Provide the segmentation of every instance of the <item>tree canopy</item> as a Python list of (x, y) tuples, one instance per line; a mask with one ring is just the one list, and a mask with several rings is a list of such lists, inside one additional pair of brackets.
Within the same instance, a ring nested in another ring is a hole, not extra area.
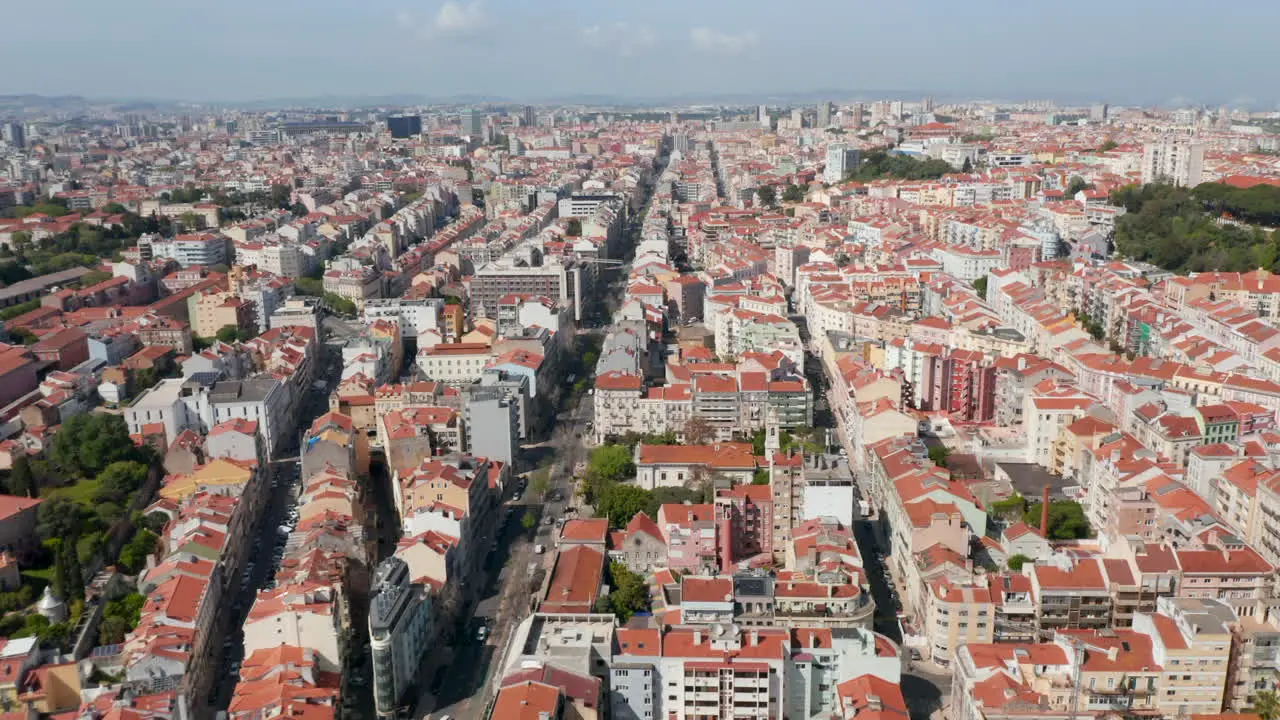
[(122, 416), (103, 413), (83, 413), (70, 417), (53, 437), (48, 457), (54, 465), (65, 472), (83, 477), (96, 475), (112, 463), (122, 460), (137, 460), (142, 456), (130, 437), (127, 424)]
[(789, 184), (784, 191), (782, 198), (783, 202), (790, 202), (794, 203), (803, 202), (805, 194), (804, 190), (801, 186), (794, 184)]
[[(1091, 536), (1091, 529), (1082, 507), (1079, 503), (1071, 500), (1054, 500), (1050, 502), (1049, 527), (1046, 537), (1051, 540), (1067, 540), (1087, 538)], [(1040, 523), (1041, 503), (1036, 502), (1030, 505), (1023, 515), (1023, 522), (1032, 527), (1039, 528)]]
[[(1244, 195), (1245, 191), (1214, 184), (1202, 185), (1193, 190), (1158, 184), (1121, 187), (1112, 193), (1112, 203), (1126, 208), (1128, 212), (1117, 220), (1115, 242), (1117, 252), (1133, 259), (1150, 262), (1176, 273), (1216, 270), (1242, 272), (1258, 268), (1277, 270), (1280, 257), (1280, 233), (1252, 226), (1218, 222), (1218, 214), (1226, 213), (1243, 222), (1280, 221), (1280, 194), (1273, 205), (1263, 201), (1269, 191), (1263, 190)], [(1280, 188), (1270, 188), (1279, 194)]]
[(975, 279), (972, 284), (980, 298), (986, 300), (988, 285), (988, 279), (986, 275)]
[(777, 192), (775, 187), (770, 185), (766, 185), (756, 189), (756, 193), (762, 206), (767, 207), (773, 207), (777, 202)]
[(610, 585), (611, 589), (606, 600), (609, 610), (616, 615), (620, 623), (626, 623), (634, 614), (649, 609), (649, 588), (643, 577), (631, 571), (623, 564), (613, 561), (609, 567)]
[(625, 527), (632, 517), (648, 508), (651, 498), (650, 492), (637, 486), (614, 483), (602, 494), (597, 505), (597, 512), (608, 518), (612, 527)]
[(635, 468), (631, 453), (626, 446), (611, 444), (606, 444), (592, 451), (589, 460), (589, 468), (607, 482), (615, 482), (633, 476), (635, 472)]
[(882, 150), (877, 150), (867, 154), (858, 165), (857, 169), (849, 172), (846, 176), (845, 180), (869, 181), (884, 178), (911, 180), (936, 179), (956, 171), (950, 164), (942, 160), (932, 158), (921, 160), (904, 154), (892, 153)]
[(1023, 554), (1018, 553), (1008, 557), (1006, 563), (1009, 569), (1019, 573), (1025, 564), (1033, 559)]

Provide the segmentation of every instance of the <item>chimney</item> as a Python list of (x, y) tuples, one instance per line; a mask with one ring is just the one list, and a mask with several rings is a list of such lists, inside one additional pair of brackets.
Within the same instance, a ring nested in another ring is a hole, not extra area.
[(1042, 493), (1042, 504), (1040, 524), (1040, 533), (1047, 538), (1048, 532), (1049, 517), (1050, 497), (1050, 485), (1044, 485)]
[(753, 629), (750, 633), (749, 638), (751, 646), (759, 645), (759, 635), (758, 631)]
[(701, 630), (696, 630), (694, 633), (694, 645), (700, 645), (702, 641), (702, 634)]

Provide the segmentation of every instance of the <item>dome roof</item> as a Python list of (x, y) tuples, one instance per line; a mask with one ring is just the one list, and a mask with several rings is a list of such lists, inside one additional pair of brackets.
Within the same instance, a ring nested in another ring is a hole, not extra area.
[(63, 607), (63, 601), (55, 596), (52, 592), (51, 588), (47, 585), (38, 604), (38, 611), (42, 612), (58, 609)]

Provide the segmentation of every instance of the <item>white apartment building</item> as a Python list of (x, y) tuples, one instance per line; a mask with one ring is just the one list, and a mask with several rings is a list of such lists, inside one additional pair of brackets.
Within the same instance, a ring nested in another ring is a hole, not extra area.
[(402, 337), (416, 337), (422, 333), (438, 330), (439, 324), (439, 313), (444, 304), (444, 300), (440, 298), (409, 299), (405, 298), (367, 299), (362, 312), (362, 319), (366, 324), (379, 319), (386, 319), (398, 323)]
[(139, 238), (139, 248), (149, 247), (153, 257), (171, 258), (184, 267), (197, 265), (210, 266), (227, 263), (228, 258), (226, 237), (210, 233), (198, 233), (200, 234), (179, 235), (170, 240), (165, 240), (157, 236)]
[(1001, 263), (1001, 253), (996, 250), (979, 250), (961, 246), (938, 247), (933, 250), (933, 257), (941, 263), (944, 271), (965, 282), (970, 283), (979, 278), (985, 277)]
[(1165, 139), (1156, 141), (1151, 141), (1144, 144), (1141, 175), (1143, 183), (1166, 182), (1185, 187), (1193, 187), (1201, 183), (1205, 147), (1202, 143), (1186, 140)]
[(439, 344), (432, 347), (420, 349), (416, 359), (417, 364), (428, 379), (455, 385), (468, 385), (480, 380), (485, 368), (494, 356), (490, 346), (471, 343)]
[(843, 180), (846, 173), (856, 169), (859, 161), (859, 151), (844, 144), (834, 144), (828, 147), (826, 157), (826, 163), (823, 176), (823, 180), (828, 183), (837, 183)]

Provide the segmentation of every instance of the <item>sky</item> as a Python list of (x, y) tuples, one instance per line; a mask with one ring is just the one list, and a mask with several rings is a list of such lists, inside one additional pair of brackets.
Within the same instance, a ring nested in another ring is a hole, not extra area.
[(76, 94), (94, 98), (148, 98), (214, 102), (329, 96), (372, 96), (407, 93), (438, 97), (472, 94), (529, 100), (591, 94), (644, 98), (808, 92), (827, 89), (926, 93), (942, 96), (1092, 100), (1173, 105), (1195, 102), (1277, 108), (1275, 27), (1280, 26), (1280, 3), (1273, 0), (967, 0), (327, 0), (111, 0), (43, 0), (4, 3), (5, 42), (0, 43), (0, 93)]

